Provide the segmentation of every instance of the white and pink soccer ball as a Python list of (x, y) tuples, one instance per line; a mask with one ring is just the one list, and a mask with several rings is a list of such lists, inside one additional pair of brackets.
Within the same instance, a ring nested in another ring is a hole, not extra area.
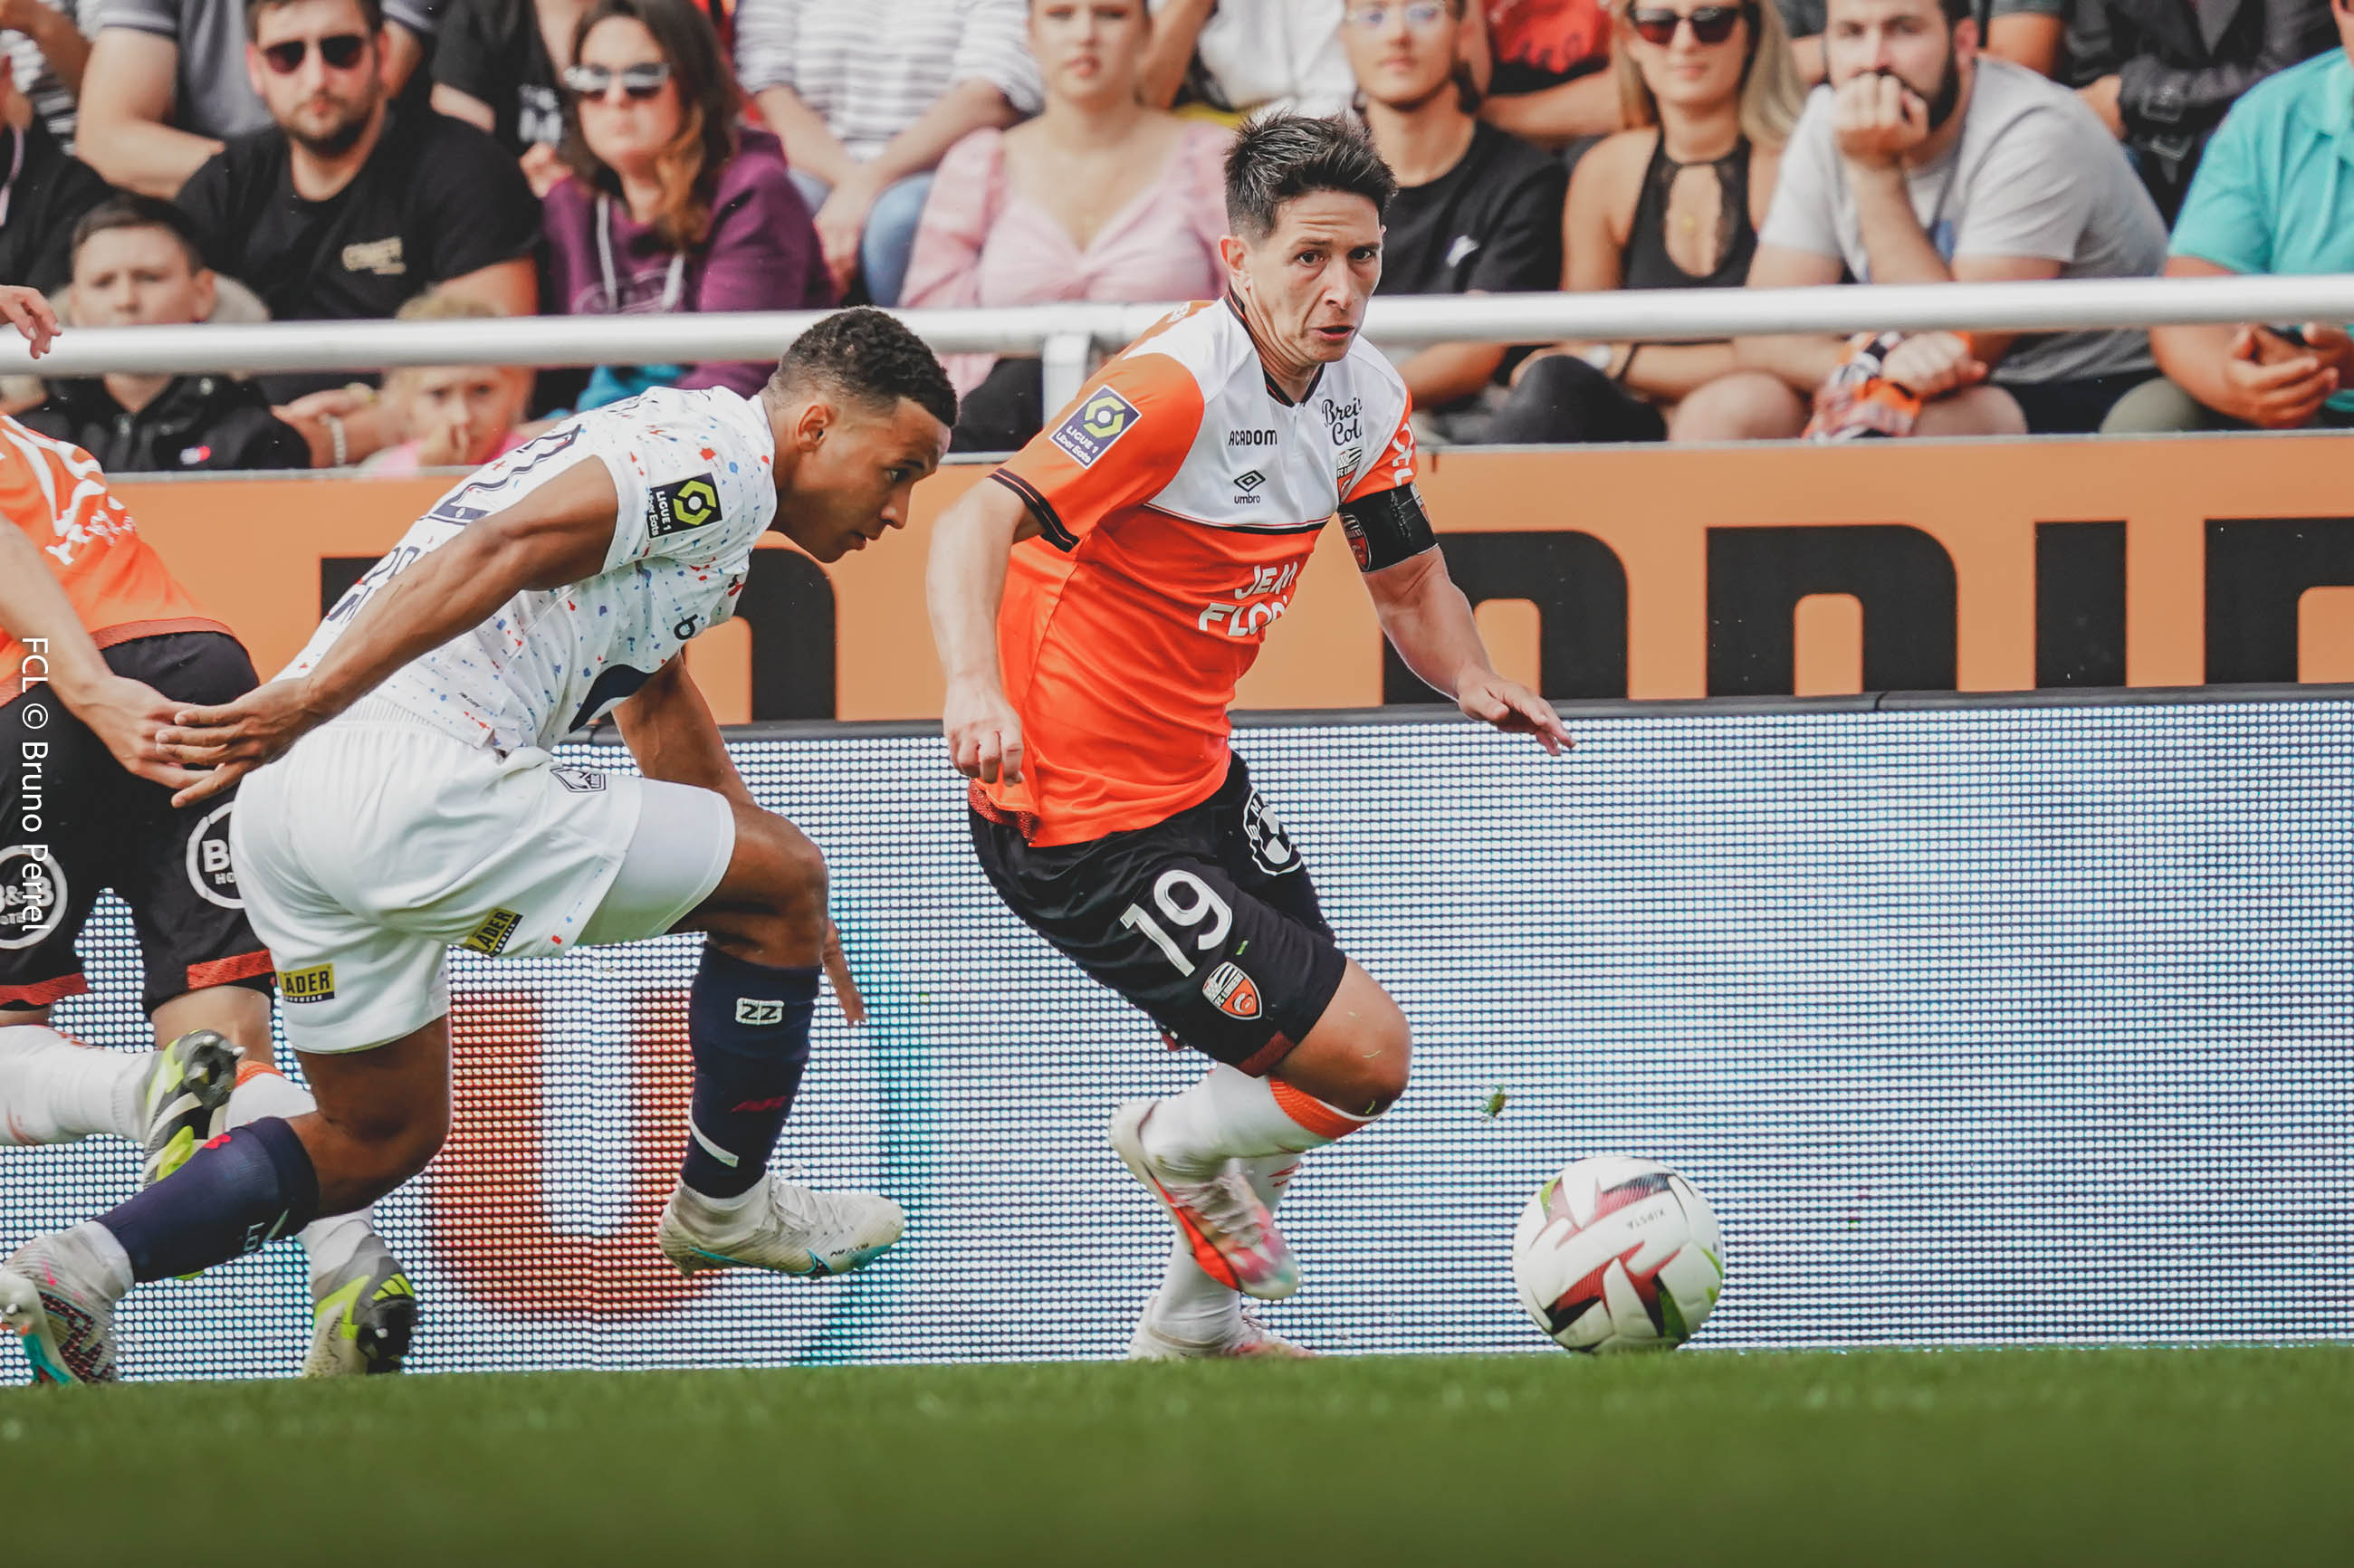
[(1595, 1354), (1673, 1349), (1697, 1331), (1719, 1298), (1724, 1277), (1719, 1224), (1709, 1202), (1679, 1173), (1654, 1160), (1604, 1155), (1579, 1160), (1544, 1184), (1523, 1210), (1513, 1236), (1513, 1270), (1521, 1303), (1542, 1330), (1566, 1350)]

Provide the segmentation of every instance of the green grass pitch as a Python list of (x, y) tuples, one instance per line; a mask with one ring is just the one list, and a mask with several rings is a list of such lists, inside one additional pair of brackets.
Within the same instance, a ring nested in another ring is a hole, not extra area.
[(1340, 1359), (1290, 1365), (1063, 1364), (383, 1379), (356, 1383), (195, 1383), (0, 1391), (0, 1517), (12, 1562), (355, 1563), (818, 1562), (1185, 1564), (1323, 1563), (1697, 1564), (2347, 1563), (2354, 1554), (2354, 1348), (1744, 1354), (1691, 1352), (1602, 1362), (1565, 1357)]

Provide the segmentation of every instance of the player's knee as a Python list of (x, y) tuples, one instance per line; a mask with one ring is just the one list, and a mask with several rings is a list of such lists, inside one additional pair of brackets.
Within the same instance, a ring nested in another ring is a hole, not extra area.
[(780, 819), (764, 814), (757, 911), (746, 936), (766, 954), (765, 962), (806, 963), (823, 940), (827, 919), (828, 872), (822, 851), (810, 840)]
[(1389, 1108), (1405, 1093), (1410, 1075), (1412, 1046), (1410, 1027), (1402, 1012), (1394, 1003), (1368, 1018), (1358, 1042), (1362, 1063), (1360, 1091), (1363, 1114), (1377, 1114)]

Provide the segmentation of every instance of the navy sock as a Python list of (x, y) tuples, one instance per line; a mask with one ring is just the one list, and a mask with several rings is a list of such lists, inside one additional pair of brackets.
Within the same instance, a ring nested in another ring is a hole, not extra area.
[(777, 968), (741, 959), (707, 944), (689, 996), (689, 1034), (695, 1067), (689, 1144), (682, 1173), (685, 1185), (707, 1196), (724, 1198), (740, 1195), (761, 1181), (792, 1102), (810, 1054), (810, 1031), (821, 971), (815, 967)]
[(258, 1250), (270, 1240), (299, 1231), (317, 1217), (318, 1182), (310, 1157), (286, 1119), (271, 1118), (243, 1125), (199, 1148), (176, 1172), (98, 1218), (129, 1254), (136, 1282), (190, 1275), (230, 1258)]

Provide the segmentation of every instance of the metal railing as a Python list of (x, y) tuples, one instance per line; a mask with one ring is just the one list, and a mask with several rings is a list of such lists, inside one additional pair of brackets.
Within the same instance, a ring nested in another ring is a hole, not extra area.
[[(2322, 275), (1642, 291), (1393, 297), (1373, 301), (1365, 331), (1373, 342), (1404, 350), (1449, 341), (1697, 340), (1781, 333), (1956, 330), (2021, 332), (2246, 322), (2354, 321), (2354, 275)], [(12, 334), (0, 346), (0, 374), (87, 376), (94, 374), (376, 370), (419, 365), (496, 364), (546, 367), (771, 358), (826, 313), (758, 313), (415, 322), (358, 321), (69, 330), (37, 366)], [(1072, 304), (898, 313), (939, 353), (1037, 354), (1042, 359), (1050, 409), (1074, 395), (1097, 357), (1133, 340), (1168, 311), (1169, 305)]]

